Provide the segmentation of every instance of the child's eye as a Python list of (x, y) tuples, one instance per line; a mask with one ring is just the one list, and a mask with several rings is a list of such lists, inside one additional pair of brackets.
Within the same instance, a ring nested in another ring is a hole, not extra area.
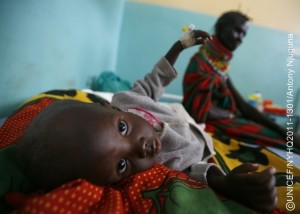
[(127, 132), (128, 128), (126, 123), (124, 121), (120, 121), (119, 124), (119, 131), (123, 137), (124, 136), (125, 136)]
[(118, 174), (121, 174), (125, 172), (127, 168), (127, 161), (124, 159), (122, 159), (118, 164), (117, 168)]

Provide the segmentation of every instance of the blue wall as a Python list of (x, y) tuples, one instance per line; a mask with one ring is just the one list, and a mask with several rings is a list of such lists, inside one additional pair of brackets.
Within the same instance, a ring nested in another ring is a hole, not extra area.
[(123, 11), (124, 2), (120, 0), (30, 0), (23, 1), (15, 0), (0, 0), (0, 7), (0, 118), (7, 115), (26, 99), (36, 94), (50, 89), (67, 88), (85, 88), (90, 87), (92, 78), (96, 76), (104, 70), (115, 70), (119, 37), (119, 33)]
[[(53, 89), (86, 88), (91, 86), (92, 79), (105, 70), (114, 71), (123, 78), (132, 82), (136, 79), (141, 78), (150, 70), (154, 64), (182, 34), (181, 26), (191, 23), (204, 30), (211, 32), (216, 17), (180, 10), (146, 4), (128, 2), (121, 0), (30, 0), (23, 1), (12, 0), (0, 0), (0, 118), (8, 115), (21, 103), (26, 99), (40, 92)], [(231, 64), (231, 75), (236, 85), (244, 96), (256, 90), (261, 91), (264, 97), (274, 100), (277, 104), (285, 105), (285, 97), (287, 77), (286, 71), (287, 43), (287, 32), (280, 31), (252, 25), (244, 43), (236, 52)], [(179, 72), (179, 77), (165, 90), (170, 93), (182, 94), (182, 77), (190, 57), (199, 49), (195, 47), (182, 53), (175, 66)], [(300, 102), (300, 66), (299, 57), (293, 66), (296, 71), (294, 78), (294, 87), (295, 95), (298, 91), (298, 102)], [(296, 47), (300, 47), (300, 36), (294, 34), (294, 43)]]
[[(128, 79), (132, 81), (138, 78), (143, 78), (144, 74), (149, 71), (157, 60), (166, 53), (169, 48), (182, 34), (181, 27), (192, 22), (199, 28), (212, 33), (212, 27), (215, 22), (217, 17), (164, 7), (145, 4), (126, 2), (124, 9), (124, 13), (118, 55), (117, 73), (124, 79)], [(287, 51), (287, 36), (289, 32), (285, 32), (257, 26), (252, 24), (244, 43), (235, 52), (232, 60), (230, 72), (233, 81), (244, 97), (257, 90), (261, 92), (264, 98), (272, 99), (276, 103), (285, 107), (286, 97), (287, 69), (286, 65)], [(190, 58), (198, 48), (194, 48), (184, 51), (175, 65), (179, 73), (179, 77), (165, 90), (171, 93), (182, 94), (182, 87), (181, 85), (183, 74)], [(297, 71), (294, 77), (294, 92), (300, 91), (300, 61), (297, 57), (293, 67)], [(294, 45), (300, 48), (300, 36), (294, 33)]]

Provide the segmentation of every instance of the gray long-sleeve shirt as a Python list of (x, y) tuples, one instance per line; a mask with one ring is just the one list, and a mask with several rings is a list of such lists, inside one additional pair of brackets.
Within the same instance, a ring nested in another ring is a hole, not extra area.
[(157, 102), (163, 93), (165, 88), (171, 81), (177, 77), (177, 71), (169, 63), (165, 58), (162, 58), (154, 67), (151, 73), (148, 73), (143, 80), (137, 80), (134, 85), (132, 90), (116, 93), (112, 99), (112, 104), (121, 108), (126, 111), (131, 108), (138, 107), (145, 109), (159, 119), (163, 124), (163, 129), (160, 134), (161, 146), (161, 150), (156, 157), (157, 162), (177, 170), (183, 171), (189, 168), (186, 172), (191, 177), (201, 181), (207, 184), (206, 175), (208, 169), (211, 169), (214, 174), (225, 174), (214, 164), (210, 163), (206, 163), (206, 160), (214, 154), (212, 139), (203, 129), (200, 125), (196, 124), (195, 122), (184, 109), (181, 104), (162, 105)]

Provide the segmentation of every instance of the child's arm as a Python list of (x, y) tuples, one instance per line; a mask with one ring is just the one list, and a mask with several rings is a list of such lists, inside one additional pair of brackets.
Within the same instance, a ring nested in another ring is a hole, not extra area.
[(217, 176), (213, 174), (208, 171), (207, 178), (209, 186), (218, 192), (225, 196), (230, 197), (254, 209), (265, 211), (270, 211), (276, 208), (277, 202), (277, 194), (275, 186), (275, 177), (274, 175), (276, 171), (275, 168), (269, 168), (263, 171), (259, 172), (254, 172), (258, 169), (258, 165), (254, 164), (242, 164), (234, 169), (225, 176)]
[(132, 91), (140, 95), (146, 96), (151, 98), (156, 101), (159, 99), (164, 90), (164, 87), (168, 85), (171, 81), (177, 77), (177, 72), (173, 66), (177, 59), (179, 55), (184, 49), (198, 44), (202, 44), (206, 39), (210, 38), (209, 34), (203, 31), (199, 30), (188, 31), (190, 33), (185, 33), (185, 36), (180, 39), (181, 40), (176, 41), (163, 58), (154, 66), (153, 70), (144, 77), (144, 80), (137, 80), (133, 86)]
[(177, 77), (177, 72), (173, 66), (180, 53), (186, 48), (199, 44), (202, 44), (206, 39), (211, 38), (209, 34), (203, 31), (199, 30), (191, 30), (186, 32), (182, 38), (174, 43), (165, 56), (160, 59), (154, 66), (151, 72), (145, 75), (144, 80), (136, 80), (131, 91), (124, 91), (116, 93), (115, 94), (112, 99), (112, 104), (116, 106), (120, 106), (124, 109), (127, 109), (138, 106), (150, 110), (161, 108), (152, 101), (158, 101), (161, 96), (164, 92), (164, 88), (173, 80)]

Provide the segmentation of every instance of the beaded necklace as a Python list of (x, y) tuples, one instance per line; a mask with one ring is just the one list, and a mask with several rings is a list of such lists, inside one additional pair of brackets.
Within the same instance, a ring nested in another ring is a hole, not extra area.
[(208, 64), (210, 64), (214, 71), (218, 74), (225, 80), (228, 78), (228, 74), (226, 73), (229, 68), (229, 62), (232, 57), (232, 52), (230, 51), (221, 44), (216, 37), (213, 37), (213, 39), (208, 41), (202, 46), (201, 46), (199, 51), (201, 55)]

